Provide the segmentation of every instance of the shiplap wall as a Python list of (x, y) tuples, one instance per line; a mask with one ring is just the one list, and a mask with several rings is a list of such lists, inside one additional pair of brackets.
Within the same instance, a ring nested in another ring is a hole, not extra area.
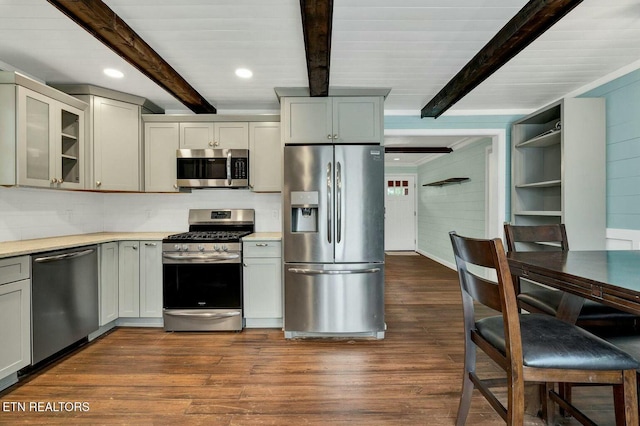
[[(453, 230), (462, 235), (481, 238), (485, 238), (485, 198), (486, 148), (491, 145), (491, 138), (473, 143), (473, 144), (420, 166), (418, 172), (418, 251), (440, 261), (453, 265), (454, 258), (448, 233)], [(453, 177), (470, 177), (469, 181), (458, 184), (447, 185), (439, 187), (423, 187), (424, 184)]]
[(606, 101), (607, 155), (606, 173), (607, 177), (607, 229), (617, 229), (640, 230), (640, 70), (636, 70), (586, 93), (584, 97), (604, 97)]

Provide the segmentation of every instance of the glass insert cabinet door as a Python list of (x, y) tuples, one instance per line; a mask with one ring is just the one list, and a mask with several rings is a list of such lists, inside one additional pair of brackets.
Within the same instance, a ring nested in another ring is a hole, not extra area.
[(84, 115), (83, 111), (23, 87), (18, 87), (18, 138), (19, 152), (18, 183), (22, 185), (56, 188), (82, 188), (83, 184), (81, 162), (84, 150), (82, 145), (84, 129), (83, 125)]

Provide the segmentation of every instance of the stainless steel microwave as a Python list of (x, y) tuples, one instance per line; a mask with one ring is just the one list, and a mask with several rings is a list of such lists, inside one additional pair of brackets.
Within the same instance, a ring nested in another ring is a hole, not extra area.
[(244, 188), (249, 186), (249, 150), (235, 149), (178, 149), (177, 154), (177, 186), (187, 188)]

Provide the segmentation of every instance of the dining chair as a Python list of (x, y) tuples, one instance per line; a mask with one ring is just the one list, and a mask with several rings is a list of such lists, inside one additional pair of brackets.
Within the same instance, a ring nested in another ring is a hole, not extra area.
[[(564, 224), (557, 224), (530, 226), (517, 226), (505, 223), (504, 230), (507, 248), (509, 252), (526, 251), (556, 250), (569, 251), (569, 242)], [(629, 328), (634, 328), (638, 320), (637, 316), (592, 300), (586, 299), (576, 320), (576, 324), (598, 334), (608, 334), (607, 328), (612, 328), (617, 333), (622, 327)], [(544, 287), (529, 280), (525, 281), (516, 276), (512, 276), (516, 291), (519, 306), (526, 311), (533, 313), (542, 313), (557, 316), (564, 292)]]
[[(464, 425), (470, 408), (473, 391), (476, 387), (508, 425), (522, 425), (524, 421), (524, 382), (544, 383), (545, 397), (542, 402), (544, 419), (551, 420), (553, 416), (552, 401), (571, 412), (577, 420), (584, 424), (593, 424), (584, 414), (569, 402), (562, 399), (553, 388), (553, 383), (565, 382), (613, 384), (614, 398), (618, 407), (624, 407), (624, 412), (616, 413), (616, 425), (638, 425), (638, 411), (636, 371), (640, 363), (626, 353), (583, 329), (548, 315), (519, 313), (513, 284), (502, 242), (499, 238), (488, 240), (469, 238), (450, 233), (461, 288), (465, 341), (464, 377), (456, 422), (458, 426)], [(506, 380), (481, 379), (476, 370), (476, 351), (478, 347), (506, 372)], [(481, 319), (476, 319), (474, 301), (501, 313)], [(491, 390), (492, 387), (507, 385), (507, 403), (505, 407)]]

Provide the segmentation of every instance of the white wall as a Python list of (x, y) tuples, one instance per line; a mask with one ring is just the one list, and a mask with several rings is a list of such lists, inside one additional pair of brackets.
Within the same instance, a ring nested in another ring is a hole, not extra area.
[(195, 190), (189, 194), (102, 193), (24, 188), (8, 188), (0, 187), (0, 241), (11, 241), (95, 232), (109, 231), (124, 232), (182, 232), (188, 229), (188, 210), (192, 208), (252, 208), (256, 210), (256, 232), (277, 232), (281, 230), (281, 194), (259, 194), (244, 190)]

